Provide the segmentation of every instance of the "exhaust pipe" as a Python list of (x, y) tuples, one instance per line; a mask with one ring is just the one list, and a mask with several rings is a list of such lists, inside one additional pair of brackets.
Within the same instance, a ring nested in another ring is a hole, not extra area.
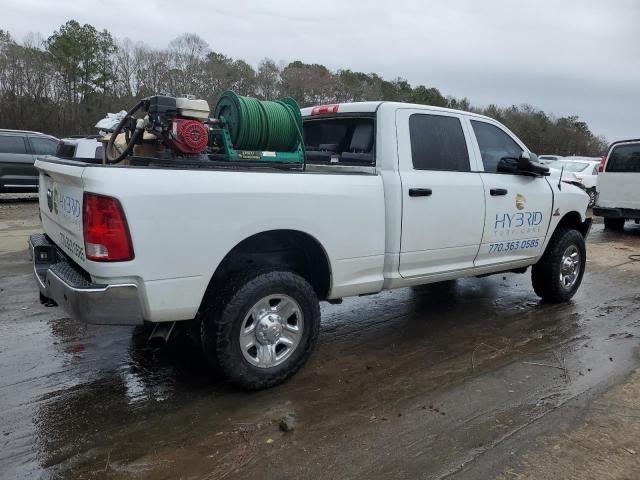
[(155, 347), (160, 347), (167, 343), (175, 327), (177, 322), (161, 322), (155, 324), (153, 329), (148, 339), (148, 343)]

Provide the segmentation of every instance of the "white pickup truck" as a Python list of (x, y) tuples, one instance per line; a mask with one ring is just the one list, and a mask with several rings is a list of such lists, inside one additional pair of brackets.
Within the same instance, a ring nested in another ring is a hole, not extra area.
[(47, 157), (36, 162), (40, 175), (40, 209), (44, 233), (30, 237), (35, 276), (43, 300), (56, 302), (73, 317), (93, 324), (132, 324), (191, 321), (200, 325), (201, 341), (208, 358), (233, 383), (245, 389), (260, 389), (280, 383), (303, 365), (317, 341), (320, 321), (319, 301), (339, 302), (343, 297), (371, 294), (384, 290), (508, 271), (523, 273), (531, 265), (533, 289), (548, 302), (567, 302), (578, 289), (586, 266), (585, 239), (591, 224), (586, 215), (588, 196), (576, 186), (561, 184), (547, 176), (547, 168), (531, 160), (524, 144), (502, 124), (484, 116), (442, 108), (387, 102), (362, 102), (302, 109), (306, 163), (303, 168), (286, 169), (237, 165), (226, 167), (99, 165)]

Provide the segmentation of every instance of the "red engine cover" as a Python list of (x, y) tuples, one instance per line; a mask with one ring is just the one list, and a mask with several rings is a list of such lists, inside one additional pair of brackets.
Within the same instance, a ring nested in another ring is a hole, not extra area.
[(187, 154), (200, 154), (206, 151), (208, 143), (208, 127), (198, 120), (186, 119), (178, 119), (173, 119), (172, 134), (172, 143), (175, 148), (182, 153)]

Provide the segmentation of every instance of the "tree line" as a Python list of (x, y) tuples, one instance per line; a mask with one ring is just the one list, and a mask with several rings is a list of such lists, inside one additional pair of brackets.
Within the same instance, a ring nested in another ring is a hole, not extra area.
[(423, 85), (413, 86), (403, 78), (387, 80), (374, 73), (356, 72), (346, 68), (333, 71), (322, 65), (293, 61), (284, 65), (266, 57), (255, 67), (240, 59), (234, 59), (212, 50), (204, 40), (195, 34), (186, 33), (171, 41), (166, 48), (160, 49), (126, 38), (118, 41), (106, 30), (98, 31), (94, 26), (70, 20), (45, 39), (37, 34), (31, 34), (21, 42), (17, 42), (8, 31), (0, 29), (0, 128), (36, 130), (60, 136), (75, 134), (94, 133), (94, 124), (107, 113), (129, 108), (139, 98), (159, 93), (188, 94), (207, 100), (212, 107), (223, 92), (229, 89), (241, 94), (269, 100), (291, 95), (302, 106), (353, 101), (384, 100), (418, 103), (478, 112), (499, 120), (517, 134), (533, 152), (566, 155), (599, 155), (606, 149), (606, 139), (593, 134), (586, 123), (576, 116), (558, 117), (528, 105), (473, 107), (468, 99), (444, 95), (436, 88)]

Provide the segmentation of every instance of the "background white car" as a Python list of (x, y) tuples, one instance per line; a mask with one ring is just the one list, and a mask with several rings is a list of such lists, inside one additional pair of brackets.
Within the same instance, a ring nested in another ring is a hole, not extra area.
[(574, 184), (583, 188), (590, 198), (589, 203), (590, 207), (594, 205), (597, 197), (597, 190), (598, 168), (600, 164), (600, 159), (595, 160), (593, 157), (565, 157), (564, 159), (556, 161), (549, 165), (550, 168), (557, 171), (562, 171), (563, 182)]
[(555, 162), (558, 160), (563, 159), (563, 157), (558, 155), (538, 155), (538, 161), (543, 164), (549, 166), (550, 166)]
[(89, 135), (87, 136), (79, 136), (64, 138), (59, 141), (56, 152), (56, 156), (60, 158), (64, 158), (80, 160), (90, 163), (101, 163), (103, 147), (101, 141), (102, 135)]

